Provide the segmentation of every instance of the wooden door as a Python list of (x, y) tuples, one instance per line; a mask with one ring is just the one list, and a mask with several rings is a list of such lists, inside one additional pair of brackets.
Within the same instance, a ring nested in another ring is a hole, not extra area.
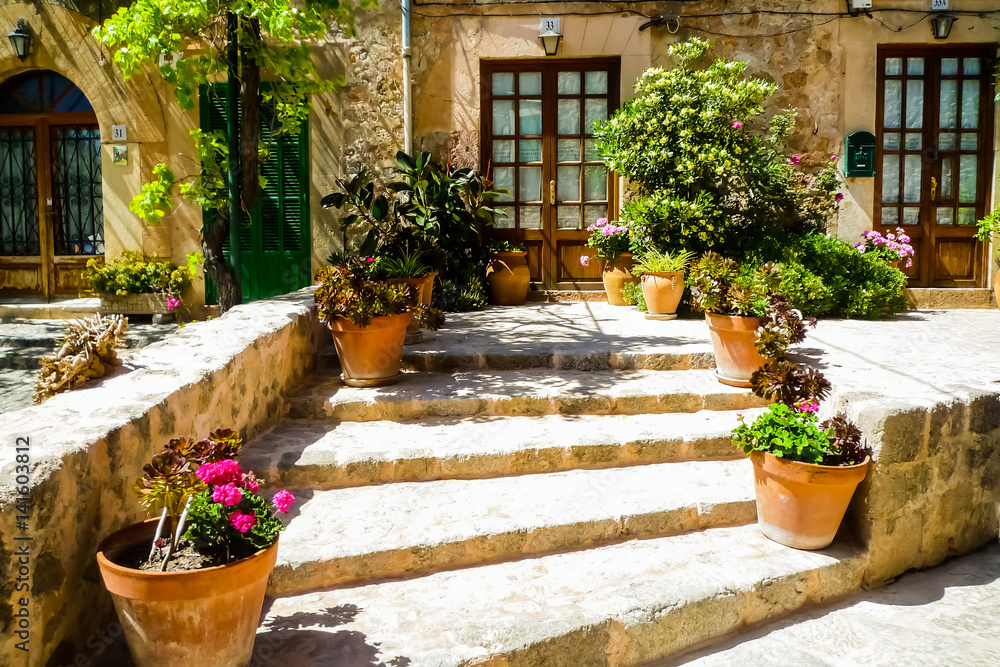
[(580, 256), (586, 254), (587, 227), (617, 211), (615, 181), (595, 148), (592, 132), (593, 122), (606, 120), (617, 107), (621, 61), (617, 58), (543, 59), (504, 61), (481, 61), (482, 134), (481, 167), (500, 187), (511, 191), (498, 202), (503, 215), (497, 216), (493, 237), (525, 243), (527, 251), (532, 280), (548, 289), (593, 288), (600, 287), (600, 264), (595, 261), (586, 267), (580, 264)]
[(912, 267), (903, 269), (909, 277), (911, 286), (942, 287), (984, 287), (986, 283), (986, 247), (974, 238), (977, 221), (986, 214), (991, 181), (991, 154), (993, 142), (992, 103), (994, 96), (990, 64), (996, 52), (996, 45), (959, 45), (943, 47), (905, 46), (880, 47), (878, 62), (878, 154), (876, 164), (880, 166), (875, 181), (875, 229), (884, 232), (903, 227), (911, 238), (916, 254)]
[(12, 78), (0, 86), (0, 294), (38, 295), (50, 298), (57, 295), (77, 295), (83, 286), (79, 277), (88, 259), (104, 255), (100, 132), (95, 114), (83, 94), (67, 79), (53, 72), (33, 71)]

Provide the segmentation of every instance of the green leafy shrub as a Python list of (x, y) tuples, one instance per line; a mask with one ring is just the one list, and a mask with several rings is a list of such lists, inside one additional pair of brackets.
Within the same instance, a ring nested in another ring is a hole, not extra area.
[(622, 297), (627, 305), (635, 305), (640, 312), (648, 312), (648, 308), (643, 295), (641, 284), (632, 282), (627, 282), (622, 288)]
[(488, 253), (492, 254), (500, 252), (525, 252), (525, 247), (523, 243), (506, 240), (501, 240), (497, 239), (490, 242), (488, 246)]
[(82, 272), (81, 277), (91, 292), (101, 295), (111, 295), (124, 296), (130, 294), (163, 293), (179, 298), (187, 289), (197, 274), (198, 266), (203, 262), (203, 255), (199, 253), (188, 253), (186, 265), (176, 266), (168, 262), (148, 259), (139, 251), (124, 251), (120, 256), (107, 264), (96, 258), (88, 260), (86, 270)]
[(439, 279), (432, 296), (432, 302), (435, 307), (445, 312), (465, 312), (485, 310), (488, 305), (488, 297), (482, 279), (471, 270), (468, 275), (461, 282), (461, 286), (447, 279)]
[(673, 253), (659, 251), (654, 248), (649, 248), (636, 256), (634, 265), (631, 271), (634, 275), (640, 275), (651, 272), (683, 272), (694, 258), (694, 254), (688, 251), (680, 251)]

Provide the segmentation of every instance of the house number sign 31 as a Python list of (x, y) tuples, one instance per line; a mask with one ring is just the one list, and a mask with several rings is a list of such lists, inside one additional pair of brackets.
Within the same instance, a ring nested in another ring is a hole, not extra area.
[(126, 125), (122, 124), (123, 125), (112, 125), (112, 141), (126, 141), (127, 139)]

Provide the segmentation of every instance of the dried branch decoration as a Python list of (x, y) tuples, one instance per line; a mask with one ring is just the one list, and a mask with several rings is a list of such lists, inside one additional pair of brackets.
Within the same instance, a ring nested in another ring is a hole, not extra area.
[(91, 317), (67, 323), (67, 336), (60, 342), (61, 346), (55, 353), (42, 358), (32, 397), (36, 405), (56, 394), (80, 387), (89, 379), (102, 377), (108, 373), (110, 368), (121, 363), (117, 355), (117, 349), (125, 347), (125, 338), (128, 320), (119, 314), (106, 317), (97, 314)]

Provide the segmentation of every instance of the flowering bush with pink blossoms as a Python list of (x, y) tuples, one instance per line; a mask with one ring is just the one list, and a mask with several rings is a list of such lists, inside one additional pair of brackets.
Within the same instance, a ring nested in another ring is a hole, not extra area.
[(906, 260), (905, 267), (911, 267), (914, 250), (910, 243), (910, 238), (902, 227), (896, 227), (896, 234), (888, 233), (884, 236), (877, 231), (866, 231), (861, 234), (865, 240), (854, 245), (860, 252), (866, 254), (872, 254), (889, 264)]
[(239, 434), (229, 429), (218, 429), (199, 442), (189, 437), (173, 439), (146, 465), (134, 488), (144, 506), (162, 512), (148, 561), (155, 562), (161, 571), (166, 570), (171, 558), (178, 550), (188, 547), (207, 559), (211, 565), (220, 565), (249, 556), (274, 544), (283, 526), (277, 514), (287, 512), (294, 499), (288, 491), (278, 491), (270, 502), (259, 495), (260, 487), (253, 473), (242, 470), (236, 460), (243, 443)]
[[(586, 229), (591, 233), (586, 245), (595, 249), (598, 257), (607, 261), (615, 260), (623, 253), (629, 251), (629, 228), (624, 225), (617, 225), (604, 218), (600, 218), (592, 225)], [(587, 256), (582, 256), (580, 261), (584, 266), (588, 266), (591, 258)]]

